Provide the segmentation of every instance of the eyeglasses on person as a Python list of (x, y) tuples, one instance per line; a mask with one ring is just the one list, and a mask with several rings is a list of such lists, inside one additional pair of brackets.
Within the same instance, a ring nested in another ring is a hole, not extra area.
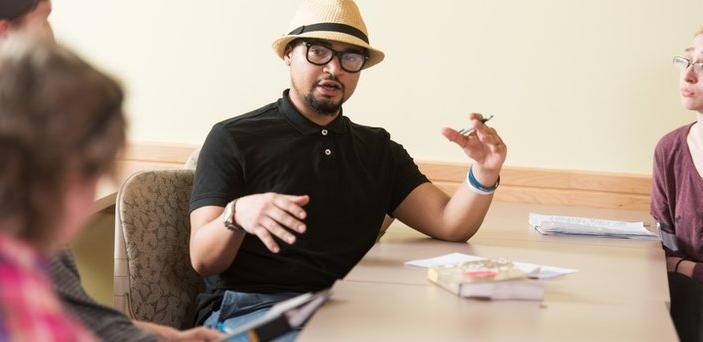
[(694, 72), (698, 75), (703, 75), (703, 62), (694, 62), (691, 60), (687, 58), (679, 56), (675, 56), (673, 59), (673, 64), (682, 70), (687, 70), (690, 66), (694, 66), (693, 67)]
[(337, 51), (320, 43), (312, 41), (303, 41), (303, 43), (306, 47), (306, 58), (309, 63), (320, 66), (328, 64), (335, 56), (339, 59), (341, 68), (350, 73), (357, 73), (362, 70), (369, 57), (366, 53), (354, 51)]

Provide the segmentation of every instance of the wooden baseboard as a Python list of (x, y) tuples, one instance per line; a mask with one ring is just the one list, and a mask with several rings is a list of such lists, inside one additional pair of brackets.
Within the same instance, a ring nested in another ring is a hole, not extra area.
[(197, 149), (198, 145), (186, 144), (166, 143), (144, 142), (130, 142), (118, 155), (118, 160), (138, 161), (149, 162), (166, 163), (183, 164), (193, 152)]
[[(560, 170), (516, 167), (504, 167), (501, 176), (501, 185), (495, 196), (499, 201), (542, 204), (636, 210), (648, 210), (649, 206), (651, 186), (651, 177), (647, 175), (566, 170)], [(158, 143), (131, 143), (118, 157), (119, 174), (127, 175), (139, 170), (154, 168), (180, 168), (197, 147), (193, 145)], [(439, 187), (450, 194), (454, 192), (458, 186), (463, 186), (468, 164), (427, 161), (418, 161), (417, 163), (421, 171)]]
[[(504, 167), (501, 176), (501, 185), (495, 196), (498, 201), (573, 206), (622, 209), (633, 210), (649, 210), (651, 185), (651, 176), (643, 175), (567, 170), (559, 170), (513, 167)], [(463, 182), (468, 166), (463, 164), (422, 161), (417, 163), (421, 170), (437, 185), (444, 190), (451, 193)]]

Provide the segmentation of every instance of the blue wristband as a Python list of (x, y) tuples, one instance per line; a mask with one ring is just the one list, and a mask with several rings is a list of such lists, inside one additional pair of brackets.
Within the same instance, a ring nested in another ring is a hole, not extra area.
[(487, 187), (481, 184), (475, 177), (473, 173), (473, 164), (468, 171), (467, 178), (467, 183), (469, 187), (476, 190), (480, 193), (486, 194), (490, 194), (494, 192), (498, 187), (500, 183), (500, 175), (495, 184), (491, 187)]

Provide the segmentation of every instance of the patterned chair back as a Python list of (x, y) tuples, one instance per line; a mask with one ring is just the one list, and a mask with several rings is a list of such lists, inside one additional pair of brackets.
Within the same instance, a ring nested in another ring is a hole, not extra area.
[(187, 328), (192, 325), (196, 295), (203, 289), (203, 280), (192, 268), (189, 256), (189, 241), (190, 227), (188, 210), (194, 170), (149, 170), (135, 173), (123, 184), (117, 196), (116, 205), (115, 253), (114, 274), (114, 304), (116, 308), (134, 319), (149, 321), (177, 328)]

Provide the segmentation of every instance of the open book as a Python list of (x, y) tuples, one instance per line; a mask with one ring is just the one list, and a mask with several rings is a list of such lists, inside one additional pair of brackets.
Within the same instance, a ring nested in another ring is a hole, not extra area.
[(431, 281), (457, 295), (463, 297), (500, 300), (512, 299), (521, 300), (534, 300), (541, 301), (544, 296), (544, 283), (539, 280), (529, 279), (526, 273), (521, 270), (508, 260), (499, 260), (483, 259), (485, 260), (472, 261), (450, 265), (440, 265), (429, 268), (427, 277)]
[(315, 293), (309, 292), (279, 303), (274, 306), (262, 316), (236, 328), (225, 331), (226, 334), (221, 341), (226, 341), (242, 335), (248, 336), (250, 341), (269, 341), (301, 327), (312, 315), (321, 306), (328, 300), (331, 294), (329, 290), (323, 290)]

